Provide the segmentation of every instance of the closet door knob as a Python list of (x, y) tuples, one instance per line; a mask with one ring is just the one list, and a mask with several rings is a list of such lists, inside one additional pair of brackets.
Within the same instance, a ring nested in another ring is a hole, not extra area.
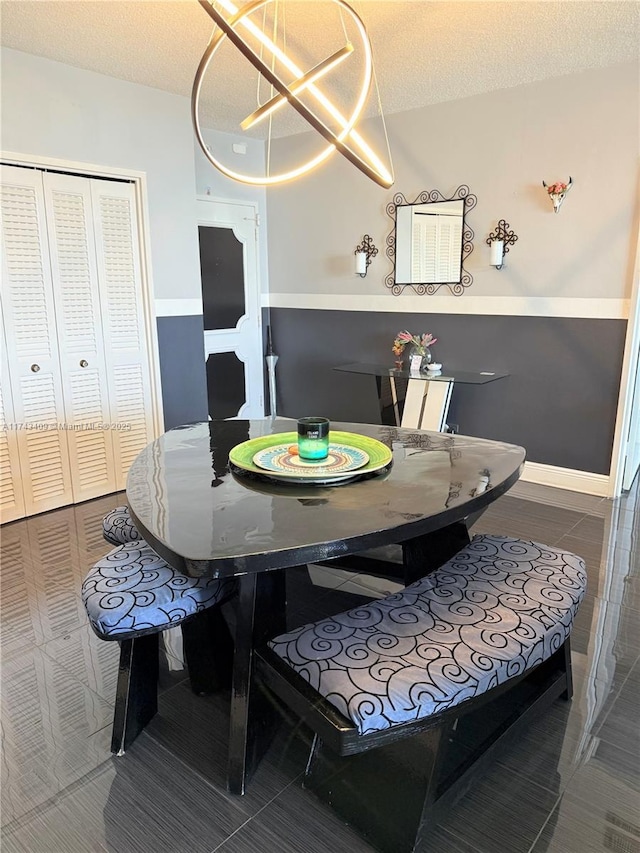
[(32, 364), (30, 368), (32, 372), (36, 373), (40, 371), (40, 366), (37, 364)]
[(88, 366), (88, 362), (84, 359), (82, 359), (79, 363), (81, 368), (85, 368)]

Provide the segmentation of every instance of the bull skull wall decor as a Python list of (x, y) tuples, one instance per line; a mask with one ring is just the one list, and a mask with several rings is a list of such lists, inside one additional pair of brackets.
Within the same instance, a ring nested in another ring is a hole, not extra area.
[(568, 183), (564, 183), (560, 181), (547, 185), (543, 179), (542, 183), (552, 201), (555, 213), (558, 213), (566, 194), (568, 193), (572, 186), (573, 182), (570, 175)]

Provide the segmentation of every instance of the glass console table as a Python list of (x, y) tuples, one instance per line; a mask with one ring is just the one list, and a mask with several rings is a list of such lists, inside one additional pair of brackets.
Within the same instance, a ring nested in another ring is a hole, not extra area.
[[(459, 371), (445, 371), (439, 374), (432, 374), (424, 371), (400, 370), (391, 368), (386, 365), (363, 363), (354, 363), (334, 367), (339, 371), (372, 376), (376, 378), (379, 399), (383, 410), (382, 378), (389, 379), (392, 406), (396, 425), (404, 427), (422, 429), (442, 432), (446, 430), (446, 422), (454, 381), (460, 384), (481, 385), (509, 376), (505, 373), (484, 371), (477, 372)], [(398, 380), (406, 380), (406, 393), (403, 407)]]

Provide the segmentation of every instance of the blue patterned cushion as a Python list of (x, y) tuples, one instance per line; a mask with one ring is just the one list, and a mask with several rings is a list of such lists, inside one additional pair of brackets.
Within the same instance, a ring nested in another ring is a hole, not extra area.
[(387, 728), (403, 722), (424, 718), (482, 693), (542, 662), (561, 646), (571, 630), (573, 619), (586, 588), (585, 562), (578, 556), (539, 544), (506, 537), (479, 535), (440, 569), (398, 593), (279, 636), (269, 643), (273, 650), (355, 725), (362, 734)]
[(103, 519), (103, 536), (109, 542), (116, 545), (129, 543), (141, 539), (141, 537), (131, 518), (128, 506), (120, 506), (109, 512)]
[(236, 585), (234, 579), (192, 578), (175, 570), (142, 540), (115, 548), (93, 566), (82, 585), (82, 596), (92, 628), (103, 639), (123, 639), (143, 633), (150, 633), (174, 626), (195, 613), (222, 602), (233, 594)]

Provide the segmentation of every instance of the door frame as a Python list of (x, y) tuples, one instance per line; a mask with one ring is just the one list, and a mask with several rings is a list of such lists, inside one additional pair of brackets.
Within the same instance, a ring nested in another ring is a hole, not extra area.
[(37, 155), (0, 151), (0, 160), (7, 165), (66, 172), (92, 178), (118, 178), (133, 183), (135, 191), (136, 221), (139, 239), (140, 253), (140, 269), (142, 285), (142, 306), (145, 330), (148, 346), (149, 372), (151, 384), (152, 418), (154, 438), (159, 437), (164, 431), (164, 424), (156, 316), (152, 283), (152, 272), (149, 217), (146, 173), (140, 171), (98, 165)]
[(633, 370), (631, 374), (631, 386), (632, 390), (629, 428), (627, 432), (627, 449), (623, 461), (622, 472), (622, 491), (629, 491), (640, 469), (640, 349), (637, 355), (637, 362), (635, 372), (635, 384), (633, 380)]
[[(640, 223), (632, 232), (636, 234), (635, 257), (626, 334), (613, 446), (608, 489), (608, 497), (617, 497), (621, 494), (633, 404), (636, 369), (640, 352)], [(636, 221), (640, 220), (640, 210), (636, 214)], [(636, 400), (636, 405), (640, 405), (640, 398)]]

